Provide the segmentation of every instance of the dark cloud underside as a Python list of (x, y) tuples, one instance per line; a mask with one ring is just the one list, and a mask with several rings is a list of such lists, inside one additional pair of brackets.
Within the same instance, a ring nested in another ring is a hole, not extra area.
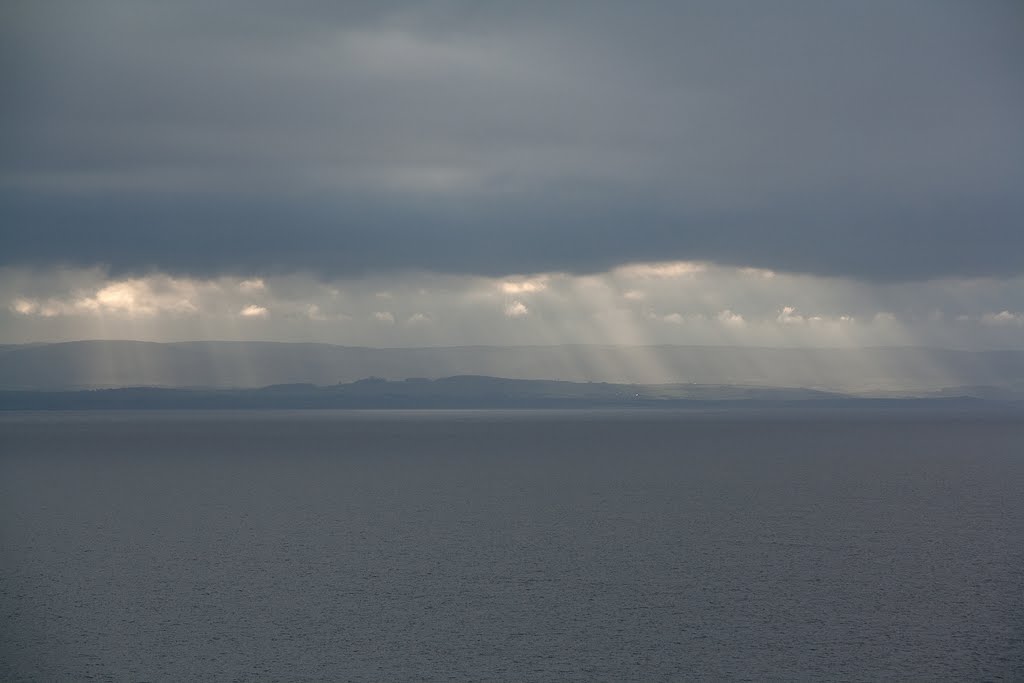
[(1006, 275), (1024, 271), (1024, 18), (1019, 3), (674, 3), (342, 3), (136, 3), (9, 3), (3, 8), (0, 188), (0, 258), (3, 264), (110, 264), (117, 272), (150, 269), (194, 273), (308, 270), (339, 274), (403, 268), (487, 274), (549, 270), (593, 271), (631, 260), (690, 259), (883, 280), (953, 275)]

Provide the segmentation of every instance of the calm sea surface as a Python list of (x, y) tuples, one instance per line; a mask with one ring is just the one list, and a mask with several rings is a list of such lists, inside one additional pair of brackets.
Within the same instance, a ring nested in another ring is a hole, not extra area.
[(669, 412), (179, 412), (0, 414), (0, 680), (232, 681), (581, 680), (1024, 680), (1024, 422), (1018, 418), (778, 417)]

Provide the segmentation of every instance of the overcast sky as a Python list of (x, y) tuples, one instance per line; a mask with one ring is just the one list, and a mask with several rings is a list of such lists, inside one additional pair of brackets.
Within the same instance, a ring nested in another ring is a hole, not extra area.
[(376, 345), (488, 343), (721, 343), (795, 345), (916, 344), (995, 348), (1024, 348), (1024, 9), (1020, 2), (494, 2), (4, 2), (0, 11), (0, 218), (0, 342), (106, 337), (307, 339)]

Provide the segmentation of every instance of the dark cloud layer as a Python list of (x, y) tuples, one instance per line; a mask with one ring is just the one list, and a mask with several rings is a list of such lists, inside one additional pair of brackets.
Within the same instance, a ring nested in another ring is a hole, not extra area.
[(702, 5), (671, 3), (153, 3), (7, 3), (2, 11), (2, 77), (6, 103), (0, 112), (0, 261), (5, 264), (108, 264), (117, 271), (159, 270), (196, 273), (311, 270), (337, 274), (404, 268), (488, 274), (550, 270), (593, 271), (630, 260), (685, 259), (888, 280), (953, 275), (1006, 275), (1024, 271), (1024, 12), (1018, 3), (709, 3)]

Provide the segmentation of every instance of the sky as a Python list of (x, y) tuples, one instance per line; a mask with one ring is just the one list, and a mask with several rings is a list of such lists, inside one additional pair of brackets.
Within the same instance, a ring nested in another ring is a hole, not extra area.
[(564, 2), (147, 2), (11, 2), (0, 10), (0, 344), (81, 339), (256, 339), (384, 346), (593, 343), (806, 346), (920, 345), (953, 348), (1024, 348), (1024, 6), (1017, 2)]

